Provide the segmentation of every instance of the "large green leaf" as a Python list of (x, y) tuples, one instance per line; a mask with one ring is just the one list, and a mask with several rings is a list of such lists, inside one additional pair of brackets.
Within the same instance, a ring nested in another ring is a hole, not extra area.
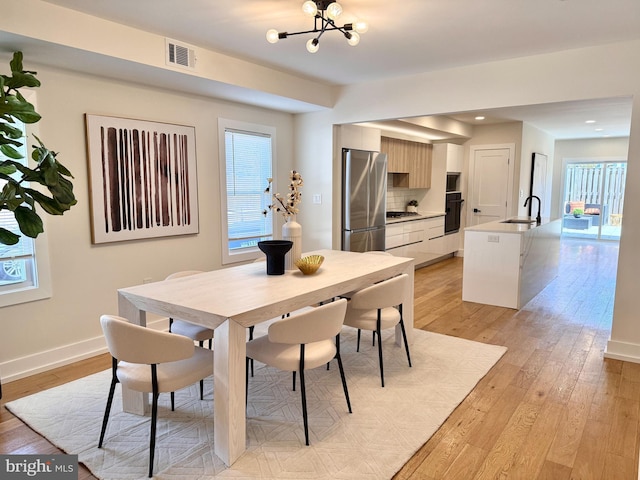
[(23, 155), (17, 150), (12, 146), (7, 144), (4, 144), (0, 145), (0, 152), (6, 156), (12, 159), (22, 159)]
[(21, 129), (12, 126), (7, 123), (0, 123), (0, 134), (8, 137), (13, 139), (17, 139), (21, 138), (23, 134)]
[(30, 237), (34, 238), (44, 231), (42, 219), (30, 208), (20, 206), (15, 211), (15, 217), (21, 232)]
[(35, 123), (41, 119), (41, 117), (35, 110), (34, 106), (30, 103), (24, 100), (20, 100), (16, 95), (6, 95), (3, 100), (4, 100), (0, 105), (0, 115), (7, 114), (27, 124)]
[(12, 59), (10, 62), (10, 66), (11, 72), (19, 72), (23, 70), (23, 53), (20, 51), (18, 51), (13, 53)]
[(10, 245), (14, 245), (18, 243), (20, 236), (15, 234), (8, 230), (2, 227), (0, 227), (0, 244)]
[(41, 85), (39, 80), (33, 75), (29, 73), (25, 72), (14, 72), (13, 77), (8, 79), (5, 83), (6, 87), (15, 89), (25, 87), (29, 87), (31, 88), (38, 87)]
[(58, 202), (55, 198), (51, 198), (37, 191), (30, 191), (29, 193), (33, 196), (34, 200), (42, 207), (45, 212), (51, 215), (62, 215), (65, 211), (69, 210), (69, 207)]
[(16, 172), (17, 168), (10, 162), (5, 161), (0, 163), (0, 174), (6, 175), (10, 175)]

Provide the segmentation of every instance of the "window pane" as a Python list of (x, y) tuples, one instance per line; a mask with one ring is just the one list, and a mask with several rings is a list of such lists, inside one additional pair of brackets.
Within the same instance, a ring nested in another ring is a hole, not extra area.
[(269, 196), (264, 191), (267, 185), (267, 178), (271, 177), (272, 149), (272, 138), (268, 135), (225, 129), (225, 136), (227, 206), (228, 244), (230, 251), (235, 251), (256, 246), (258, 241), (270, 238), (272, 234), (272, 218), (270, 210), (266, 216), (262, 213), (267, 207), (269, 203)]

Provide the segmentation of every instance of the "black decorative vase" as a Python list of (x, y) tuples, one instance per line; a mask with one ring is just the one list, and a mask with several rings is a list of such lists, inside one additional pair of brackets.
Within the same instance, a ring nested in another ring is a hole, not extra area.
[(285, 271), (285, 255), (292, 248), (293, 242), (285, 240), (268, 240), (258, 242), (258, 246), (261, 251), (265, 253), (266, 257), (266, 269), (268, 275), (282, 275)]

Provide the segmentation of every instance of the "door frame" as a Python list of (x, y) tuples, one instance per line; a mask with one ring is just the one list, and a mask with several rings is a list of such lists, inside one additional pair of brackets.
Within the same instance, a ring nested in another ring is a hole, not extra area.
[[(471, 145), (469, 148), (469, 172), (467, 180), (467, 188), (469, 203), (470, 206), (474, 193), (474, 187), (473, 174), (475, 170), (475, 160), (476, 152), (482, 150), (486, 150), (509, 149), (508, 175), (507, 196), (506, 213), (510, 212), (512, 207), (513, 201), (515, 161), (516, 143), (506, 143), (504, 144)], [(472, 225), (473, 217), (473, 212), (471, 207), (467, 208), (466, 225)]]
[[(587, 164), (592, 163), (600, 163), (604, 164), (611, 163), (628, 163), (628, 157), (622, 156), (599, 156), (597, 157), (563, 157), (562, 160), (561, 185), (560, 200), (558, 203), (558, 218), (563, 219), (565, 205), (563, 200), (565, 196), (566, 178), (567, 168), (568, 164), (573, 163)], [(597, 241), (620, 241), (620, 239), (615, 240), (611, 239), (602, 239), (602, 221), (600, 223), (597, 236), (593, 239)], [(601, 185), (599, 194), (602, 196), (604, 185)], [(561, 236), (564, 235), (564, 221), (562, 221), (563, 226), (561, 230)]]

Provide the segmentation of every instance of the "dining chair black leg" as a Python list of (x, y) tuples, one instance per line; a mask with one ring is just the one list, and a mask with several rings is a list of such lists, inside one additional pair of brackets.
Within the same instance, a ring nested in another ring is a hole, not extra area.
[(381, 311), (382, 310), (378, 309), (378, 314), (376, 328), (376, 332), (378, 337), (378, 341), (379, 363), (380, 368), (381, 384), (384, 388), (384, 378), (383, 355), (382, 351), (381, 330)]
[(112, 379), (108, 396), (108, 398), (102, 425), (98, 448), (101, 448), (103, 443), (104, 438), (112, 404), (116, 384), (119, 383), (116, 373), (117, 365), (117, 360), (112, 356)]
[(113, 379), (111, 384), (104, 416), (102, 426), (99, 442), (98, 448), (101, 448), (102, 446), (106, 430), (108, 419), (110, 412), (114, 395), (115, 388), (117, 381), (116, 379)]
[[(254, 334), (254, 326), (250, 326), (252, 327), (249, 327), (249, 339), (250, 341), (253, 340)], [(254, 360), (252, 359), (250, 359), (251, 373), (251, 377), (255, 376), (254, 375)]]
[(301, 343), (300, 358), (300, 384), (302, 403), (303, 414), (303, 418), (305, 437), (305, 443), (308, 447), (309, 443), (308, 422), (307, 412), (306, 393), (305, 381), (304, 376), (304, 357), (305, 345)]
[(248, 404), (248, 391), (249, 371), (249, 367), (250, 361), (252, 361), (253, 360), (248, 357), (246, 357), (246, 361), (245, 390), (245, 408)]
[(400, 323), (401, 329), (404, 341), (404, 344), (407, 356), (409, 367), (412, 367), (409, 348), (406, 333), (404, 324), (402, 316), (402, 306), (400, 306), (400, 316), (401, 314)]
[(157, 372), (156, 365), (151, 365), (152, 373), (152, 416), (151, 420), (150, 443), (149, 479), (153, 476), (154, 455), (155, 451), (156, 431), (158, 408), (158, 399), (159, 395), (158, 391)]
[(171, 411), (175, 411), (175, 392), (171, 392), (170, 394), (171, 402)]
[(358, 329), (357, 336), (357, 347), (356, 351), (359, 352), (360, 343), (361, 335), (361, 329)]
[(213, 339), (211, 337), (208, 342), (209, 350), (213, 350), (212, 349), (213, 344), (212, 343)]
[(199, 383), (200, 383), (200, 399), (203, 400), (204, 384), (204, 379), (201, 379)]
[(292, 391), (296, 391), (296, 373), (294, 370), (292, 376), (293, 382), (292, 387)]
[(340, 349), (339, 344), (340, 346), (339, 333), (336, 337), (336, 358), (338, 362), (341, 379), (344, 391), (349, 413), (352, 413), (352, 411), (347, 385), (340, 353)]

